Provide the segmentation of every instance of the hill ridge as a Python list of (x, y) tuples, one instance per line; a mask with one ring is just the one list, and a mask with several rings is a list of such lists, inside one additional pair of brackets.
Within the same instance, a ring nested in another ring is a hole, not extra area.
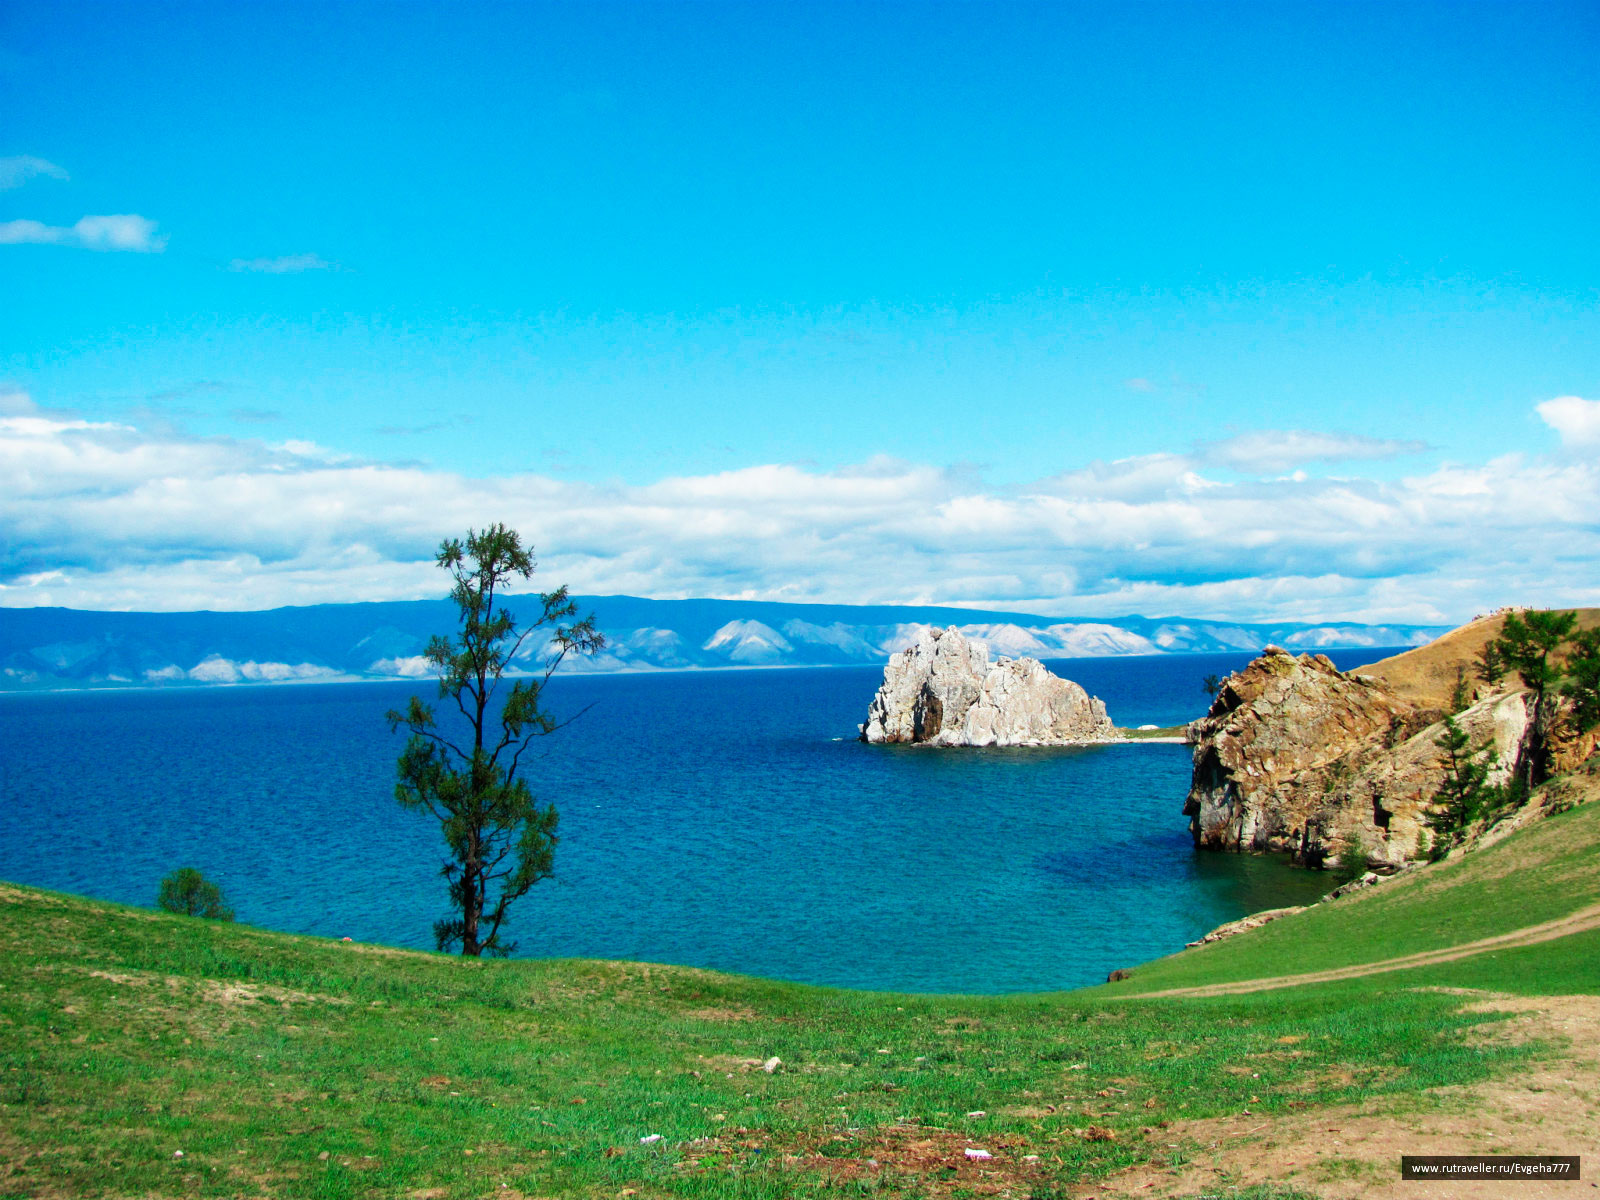
[[(608, 648), (593, 659), (569, 660), (562, 670), (609, 671), (880, 664), (931, 625), (956, 625), (997, 654), (1051, 658), (1259, 650), (1271, 642), (1307, 649), (1419, 645), (1441, 631), (1436, 627), (1345, 622), (1256, 623), (1134, 616), (1087, 618), (944, 606), (843, 605), (715, 599), (658, 600), (628, 596), (577, 596), (581, 611), (594, 610)], [(239, 612), (105, 612), (57, 608), (16, 608), (0, 611), (0, 691), (36, 688), (408, 678), (429, 674), (421, 655), (429, 636), (455, 627), (456, 613), (447, 600), (418, 600), (299, 606)]]

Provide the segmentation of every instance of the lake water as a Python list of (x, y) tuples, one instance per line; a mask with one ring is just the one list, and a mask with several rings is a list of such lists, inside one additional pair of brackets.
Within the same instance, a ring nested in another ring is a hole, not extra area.
[[(520, 954), (640, 959), (857, 988), (991, 993), (1058, 989), (1102, 981), (1109, 970), (1173, 951), (1213, 926), (1253, 910), (1315, 899), (1330, 881), (1272, 860), (1194, 851), (1181, 809), (1190, 776), (1187, 746), (1125, 745), (1079, 749), (938, 750), (867, 746), (853, 739), (882, 670), (842, 668), (557, 678), (549, 691), (553, 710), (584, 716), (540, 744), (528, 774), (537, 794), (562, 813), (556, 872), (512, 910)], [(0, 695), (0, 879), (148, 905), (164, 873), (191, 864), (220, 883), (242, 921), (278, 929), (431, 949), (431, 923), (444, 913), (441, 836), (427, 816), (403, 812), (393, 800), (394, 763), (404, 739), (389, 733), (382, 714), (414, 692), (432, 698), (429, 682)], [(1248, 654), (1056, 661), (1050, 665), (1104, 699), (1117, 724), (1177, 724), (1204, 711), (1203, 676), (1242, 667)], [(1383, 657), (1383, 650), (1333, 653), (1343, 668)]]

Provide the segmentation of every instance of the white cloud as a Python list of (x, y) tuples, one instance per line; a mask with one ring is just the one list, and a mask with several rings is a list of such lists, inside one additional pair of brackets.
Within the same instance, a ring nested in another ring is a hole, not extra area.
[(1216, 485), (1195, 472), (1193, 460), (1189, 456), (1170, 454), (1151, 454), (1116, 460), (1109, 463), (1096, 461), (1082, 468), (1056, 476), (1041, 483), (1040, 488), (1056, 494), (1085, 497), (1113, 498), (1134, 501), (1166, 495), (1175, 490), (1192, 491)]
[(272, 274), (292, 274), (333, 269), (333, 264), (313, 252), (275, 257), (248, 259), (233, 258), (228, 268), (233, 271)]
[(418, 598), (443, 592), (431, 555), (441, 538), (503, 519), (537, 546), (545, 584), (558, 581), (589, 593), (894, 603), (935, 602), (1082, 616), (1134, 613), (1241, 619), (1449, 621), (1504, 603), (1593, 603), (1600, 598), (1600, 461), (1509, 456), (1478, 465), (1445, 464), (1399, 479), (1213, 479), (1195, 456), (1157, 455), (1086, 467), (1020, 490), (987, 487), (970, 473), (884, 459), (832, 472), (776, 463), (637, 486), (600, 485), (526, 473), (484, 478), (338, 457), (310, 443), (201, 438), (79, 419), (40, 409), (0, 417), (0, 604), (149, 609), (240, 609), (334, 601)]
[(29, 395), (21, 389), (0, 383), (0, 416), (26, 415), (37, 411), (37, 407)]
[(1202, 461), (1250, 474), (1278, 474), (1309, 463), (1328, 463), (1383, 459), (1419, 453), (1427, 449), (1426, 443), (1413, 440), (1380, 439), (1361, 435), (1300, 430), (1265, 430), (1246, 433), (1200, 447)]
[(1536, 412), (1545, 423), (1557, 432), (1564, 444), (1574, 446), (1589, 446), (1600, 445), (1600, 401), (1589, 401), (1573, 395), (1554, 398), (1536, 405)]
[(10, 190), (21, 186), (33, 179), (41, 176), (66, 181), (69, 177), (66, 170), (56, 164), (35, 156), (25, 155), (0, 158), (0, 190)]
[(377, 659), (370, 665), (369, 670), (375, 673), (406, 678), (424, 678), (435, 674), (437, 668), (424, 655), (409, 656)]
[(114, 251), (158, 253), (166, 248), (167, 235), (157, 233), (157, 223), (137, 214), (84, 216), (72, 226), (50, 226), (34, 220), (16, 220), (0, 223), (0, 244), (43, 244), (67, 246), (98, 251)]
[[(1220, 467), (1244, 475), (1284, 475), (1305, 464), (1375, 460), (1419, 453), (1428, 448), (1424, 442), (1302, 430), (1261, 430), (1199, 445), (1189, 454), (1155, 453), (1109, 462), (1096, 462), (1045, 481), (1041, 486), (1060, 494), (1118, 498), (1133, 500), (1178, 492), (1192, 493), (1222, 485), (1203, 474), (1204, 469)], [(1306, 481), (1302, 472), (1294, 482)]]

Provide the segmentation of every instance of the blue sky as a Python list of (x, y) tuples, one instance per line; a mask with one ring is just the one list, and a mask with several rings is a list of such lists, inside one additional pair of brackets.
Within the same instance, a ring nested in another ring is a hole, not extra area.
[(140, 608), (239, 607), (436, 593), (428, 548), (467, 525), (509, 519), (535, 539), (550, 573), (588, 591), (975, 604), (1072, 613), (1452, 620), (1500, 603), (1600, 600), (1596, 457), (1600, 456), (1599, 9), (1583, 4), (70, 5), (10, 2), (0, 13), (0, 385), (8, 398), (0, 418), (0, 604)]

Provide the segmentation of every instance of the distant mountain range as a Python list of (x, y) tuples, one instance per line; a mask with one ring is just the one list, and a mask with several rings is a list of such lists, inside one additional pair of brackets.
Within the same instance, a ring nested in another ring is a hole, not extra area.
[[(924, 627), (954, 625), (998, 655), (1052, 658), (1258, 650), (1270, 642), (1296, 649), (1417, 645), (1445, 632), (1444, 627), (1353, 624), (1246, 624), (1172, 618), (1126, 617), (1090, 620), (957, 608), (796, 604), (725, 600), (657, 600), (620, 596), (577, 598), (583, 612), (592, 610), (609, 643), (603, 653), (562, 668), (585, 672), (875, 664), (914, 641)], [(421, 655), (430, 635), (455, 629), (456, 611), (446, 600), (291, 607), (251, 612), (124, 613), (47, 608), (0, 609), (0, 690), (424, 677), (432, 673)], [(529, 666), (544, 649), (530, 646)], [(520, 606), (524, 616), (534, 607), (531, 599)]]

